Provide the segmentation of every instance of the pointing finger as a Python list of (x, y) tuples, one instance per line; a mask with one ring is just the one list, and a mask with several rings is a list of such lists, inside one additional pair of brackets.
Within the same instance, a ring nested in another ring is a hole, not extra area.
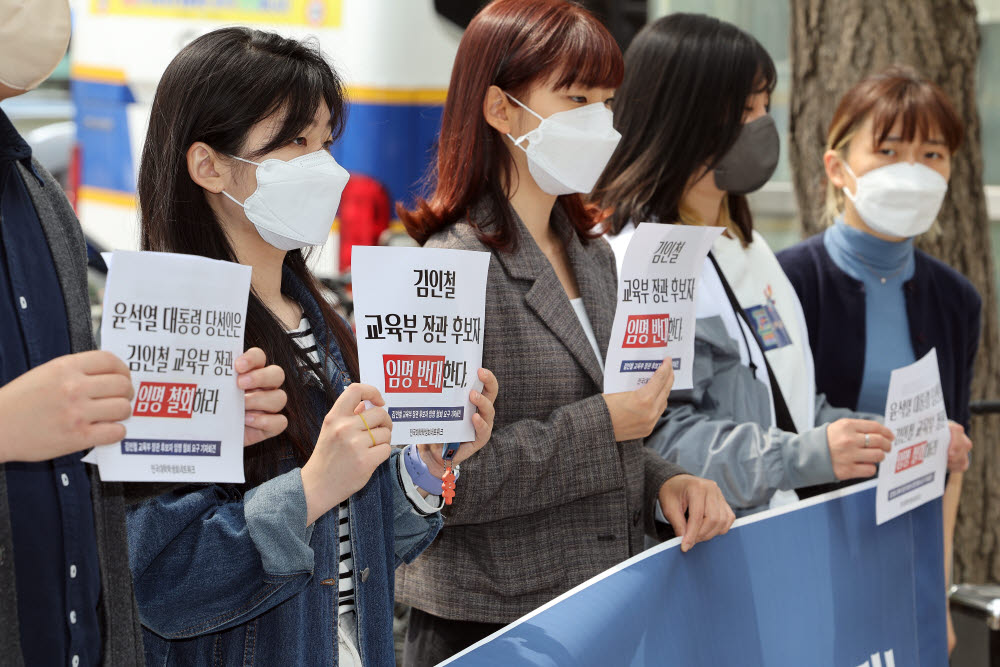
[(692, 497), (690, 498), (688, 512), (688, 524), (682, 542), (682, 551), (686, 552), (692, 548), (699, 540), (702, 525), (705, 520), (705, 491), (701, 488), (694, 488), (691, 493)]

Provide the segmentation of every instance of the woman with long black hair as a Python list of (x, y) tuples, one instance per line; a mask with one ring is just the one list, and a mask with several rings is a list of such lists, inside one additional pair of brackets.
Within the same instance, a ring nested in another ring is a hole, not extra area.
[(745, 514), (796, 498), (792, 491), (852, 478), (872, 477), (894, 435), (878, 422), (832, 407), (816, 389), (809, 339), (798, 298), (763, 237), (755, 231), (745, 195), (761, 187), (771, 176), (779, 158), (778, 135), (768, 109), (776, 77), (773, 61), (756, 39), (728, 23), (704, 15), (674, 14), (652, 23), (637, 35), (626, 53), (626, 76), (615, 98), (616, 126), (623, 138), (593, 193), (602, 208), (609, 209), (613, 248), (621, 261), (636, 223), (648, 221), (725, 227), (706, 261), (696, 294), (697, 312), (693, 390), (675, 393), (663, 421), (646, 442), (665, 458), (717, 482), (737, 513)]
[[(138, 180), (144, 250), (190, 253), (250, 265), (253, 269), (246, 328), (246, 344), (260, 346), (286, 373), (288, 427), (284, 434), (246, 451), (247, 484), (185, 486), (133, 506), (128, 518), (131, 560), (149, 664), (380, 665), (393, 663), (392, 618), (394, 569), (413, 559), (432, 541), (440, 526), (442, 461), (431, 445), (412, 446), (404, 453), (390, 451), (391, 424), (379, 392), (358, 382), (357, 348), (349, 326), (333, 311), (308, 269), (302, 248), (324, 242), (348, 177), (327, 150), (342, 130), (345, 114), (343, 84), (317, 48), (276, 34), (232, 27), (204, 35), (185, 47), (165, 70), (155, 97)], [(497, 382), (488, 371), (479, 370), (484, 392), (471, 392), (477, 441), (463, 445), (454, 461), (459, 462), (483, 446), (490, 436)]]

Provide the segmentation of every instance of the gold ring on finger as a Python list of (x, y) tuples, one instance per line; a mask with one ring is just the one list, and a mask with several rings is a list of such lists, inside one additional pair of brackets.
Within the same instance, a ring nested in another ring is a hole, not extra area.
[(364, 414), (359, 413), (358, 416), (361, 420), (371, 439), (373, 446), (377, 446), (374, 436), (366, 420), (363, 415)]

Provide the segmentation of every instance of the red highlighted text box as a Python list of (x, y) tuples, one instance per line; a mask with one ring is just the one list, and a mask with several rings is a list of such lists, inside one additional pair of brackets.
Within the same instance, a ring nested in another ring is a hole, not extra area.
[(188, 420), (192, 417), (197, 384), (179, 383), (141, 382), (136, 398), (132, 417), (184, 418)]
[(896, 459), (895, 472), (900, 472), (916, 466), (923, 462), (926, 455), (927, 447), (927, 442), (925, 441), (906, 448), (899, 451)]
[(383, 355), (383, 363), (386, 393), (443, 393), (443, 368), (445, 360), (445, 356), (423, 355)]
[(667, 346), (670, 316), (666, 314), (654, 314), (652, 315), (630, 315), (627, 321), (625, 335), (622, 348), (644, 348), (663, 347)]

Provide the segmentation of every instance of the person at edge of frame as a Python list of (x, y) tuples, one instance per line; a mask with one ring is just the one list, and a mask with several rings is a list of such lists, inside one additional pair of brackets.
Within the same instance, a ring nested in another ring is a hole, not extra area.
[[(101, 482), (96, 467), (82, 463), (83, 452), (95, 446), (118, 442), (127, 434), (121, 422), (130, 416), (133, 391), (129, 368), (112, 353), (94, 350), (84, 240), (80, 225), (60, 186), (32, 156), (31, 149), (0, 110), (0, 427), (0, 628), (0, 654), (5, 665), (135, 666), (143, 661), (142, 640), (128, 561), (122, 484)], [(65, 54), (70, 37), (70, 10), (66, 0), (0, 0), (0, 99), (8, 99), (36, 87), (50, 75)], [(255, 421), (245, 429), (245, 443), (250, 446), (280, 433), (285, 428), (283, 374), (279, 366), (267, 366), (264, 351), (254, 347), (234, 361), (238, 385), (246, 391), (246, 411)]]
[[(627, 49), (625, 79), (616, 97), (616, 126), (624, 137), (595, 189), (594, 200), (611, 215), (605, 220), (619, 263), (638, 221), (724, 226), (704, 263), (696, 295), (697, 316), (692, 390), (678, 393), (646, 444), (663, 457), (715, 480), (737, 513), (743, 515), (799, 500), (795, 490), (848, 478), (871, 477), (890, 446), (894, 434), (869, 416), (833, 407), (814, 387), (812, 358), (797, 297), (762, 235), (755, 231), (745, 195), (761, 187), (771, 177), (779, 157), (778, 135), (768, 109), (776, 74), (772, 59), (756, 39), (733, 25), (702, 14), (671, 14), (646, 26)], [(650, 115), (660, 113), (662, 122), (648, 123)], [(670, 101), (686, 99), (684, 106)]]
[[(951, 435), (948, 453), (948, 476), (943, 503), (945, 573), (950, 581), (952, 545), (963, 473), (968, 467), (972, 443), (964, 431), (969, 427), (971, 385), (981, 329), (981, 299), (972, 284), (961, 273), (914, 247), (914, 239), (932, 228), (947, 190), (952, 160), (962, 141), (962, 122), (944, 91), (911, 68), (895, 66), (862, 79), (842, 97), (831, 120), (823, 162), (827, 179), (826, 230), (776, 255), (803, 304), (810, 342), (817, 360), (816, 383), (834, 402), (868, 412), (885, 413), (890, 371), (911, 363), (935, 348)], [(948, 614), (949, 653), (957, 640)]]
[[(623, 139), (595, 191), (597, 204), (608, 211), (613, 245), (621, 261), (636, 221), (656, 221), (725, 226), (705, 264), (696, 296), (697, 310), (694, 390), (676, 396), (647, 443), (667, 458), (716, 480), (737, 512), (742, 516), (835, 489), (840, 482), (872, 478), (894, 439), (878, 413), (833, 407), (817, 378), (814, 364), (828, 363), (826, 354), (814, 356), (804, 306), (815, 304), (812, 296), (802, 301), (763, 237), (756, 230), (744, 195), (761, 187), (772, 175), (779, 157), (778, 135), (768, 109), (776, 75), (772, 59), (752, 36), (725, 22), (704, 15), (673, 14), (648, 25), (632, 42), (626, 54), (626, 77), (616, 96), (616, 122)], [(961, 437), (952, 437), (950, 452), (965, 448)], [(655, 113), (661, 121), (652, 125), (647, 119)], [(669, 104), (675, 99), (686, 99), (686, 105)]]

